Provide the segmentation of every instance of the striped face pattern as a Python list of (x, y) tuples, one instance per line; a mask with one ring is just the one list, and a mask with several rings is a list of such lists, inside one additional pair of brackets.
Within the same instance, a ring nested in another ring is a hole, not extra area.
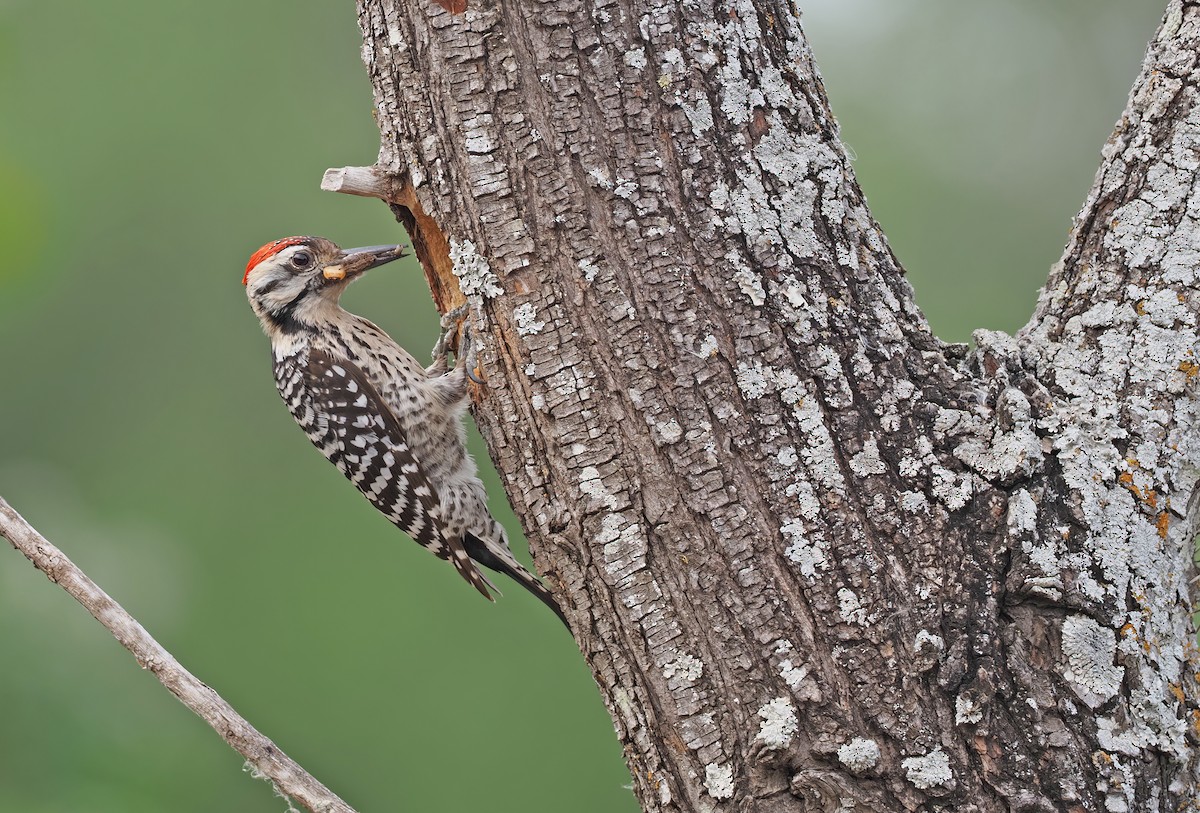
[(314, 238), (302, 236), (295, 236), (274, 241), (263, 246), (254, 253), (250, 258), (243, 277), (243, 285), (246, 285), (251, 271), (263, 261), (275, 255), (286, 248), (297, 245), (305, 245), (313, 242)]

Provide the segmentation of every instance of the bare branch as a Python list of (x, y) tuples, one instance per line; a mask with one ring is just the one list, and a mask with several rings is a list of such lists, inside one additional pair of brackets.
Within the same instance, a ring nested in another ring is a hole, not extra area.
[(321, 190), (389, 200), (389, 192), (387, 180), (376, 166), (368, 167), (352, 167), (332, 168), (325, 171), (321, 184)]
[(259, 732), (214, 691), (190, 673), (131, 616), (56, 547), (48, 541), (0, 497), (0, 535), (6, 538), (37, 567), (88, 610), (137, 660), (143, 669), (149, 669), (170, 692), (207, 723), (233, 748), (246, 759), (256, 776), (260, 774), (270, 780), (280, 794), (295, 800), (314, 813), (356, 813), (351, 807), (287, 756), (270, 740)]

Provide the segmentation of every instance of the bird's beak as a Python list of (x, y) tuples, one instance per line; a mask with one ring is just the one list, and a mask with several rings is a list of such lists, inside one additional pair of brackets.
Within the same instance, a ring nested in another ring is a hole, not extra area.
[(406, 255), (404, 248), (398, 245), (386, 245), (356, 248), (343, 250), (340, 257), (333, 263), (323, 268), (323, 275), (326, 280), (336, 281), (354, 277), (368, 270), (395, 260)]

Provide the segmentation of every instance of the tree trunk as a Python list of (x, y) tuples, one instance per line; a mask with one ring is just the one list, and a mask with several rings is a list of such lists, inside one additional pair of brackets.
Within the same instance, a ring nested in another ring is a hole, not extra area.
[(1200, 8), (1172, 0), (1070, 239), (1029, 324), (1016, 337), (980, 330), (973, 352), (933, 336), (855, 181), (794, 6), (781, 0), (699, 2), (476, 0), (458, 17), (429, 0), (359, 0), (360, 18), (382, 136), (378, 189), (408, 228), (441, 309), (471, 301), (487, 387), (477, 390), (476, 417), (545, 577), (555, 588), (617, 725), (639, 797), (646, 811), (763, 810), (1181, 811), (1197, 804), (1197, 687), (1190, 596), (1200, 454), (1197, 394), (1200, 124)]

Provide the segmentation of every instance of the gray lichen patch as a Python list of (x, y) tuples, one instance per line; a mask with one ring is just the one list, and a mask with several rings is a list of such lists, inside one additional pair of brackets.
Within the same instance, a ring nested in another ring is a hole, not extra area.
[(758, 710), (758, 715), (761, 720), (761, 726), (755, 738), (768, 749), (775, 750), (787, 747), (797, 732), (798, 726), (796, 711), (791, 701), (784, 697), (771, 699)]
[(780, 530), (788, 544), (784, 555), (797, 566), (803, 576), (813, 579), (817, 570), (826, 568), (828, 563), (826, 552), (828, 545), (821, 533), (817, 531), (810, 531), (803, 520), (799, 518), (794, 518), (787, 521), (781, 526)]
[(981, 722), (983, 718), (983, 708), (974, 698), (966, 694), (961, 694), (955, 698), (955, 721), (957, 725), (972, 725)]
[(585, 258), (578, 261), (578, 268), (582, 273), (585, 280), (589, 283), (594, 282), (599, 272), (598, 266), (590, 259)]
[(732, 769), (728, 764), (711, 764), (705, 765), (705, 786), (709, 795), (715, 799), (727, 799), (732, 797), (734, 789)]
[(453, 266), (453, 273), (458, 278), (461, 290), (468, 299), (486, 299), (498, 296), (504, 293), (498, 277), (492, 270), (486, 259), (478, 252), (474, 243), (469, 240), (450, 240), (449, 256)]
[(874, 437), (869, 437), (864, 445), (863, 450), (850, 459), (850, 467), (854, 474), (861, 478), (873, 475), (886, 473), (887, 469), (880, 455), (879, 447)]
[(669, 681), (676, 680), (682, 685), (687, 686), (695, 683), (703, 673), (703, 662), (689, 654), (685, 653), (678, 658), (668, 663), (663, 669), (663, 677)]
[(537, 307), (531, 303), (524, 303), (513, 309), (513, 316), (518, 334), (525, 336), (537, 334), (546, 326), (546, 322), (537, 318)]
[(861, 773), (874, 767), (879, 761), (881, 754), (880, 746), (873, 739), (855, 738), (839, 747), (837, 754), (838, 760), (854, 773)]
[(848, 588), (840, 588), (837, 592), (839, 607), (839, 614), (844, 623), (851, 624), (865, 625), (869, 621), (868, 612), (855, 592)]
[(954, 784), (954, 778), (948, 755), (939, 747), (923, 755), (904, 759), (901, 763), (907, 779), (916, 787), (923, 790), (928, 790), (936, 788), (952, 788)]
[(1006, 422), (969, 420), (971, 437), (954, 448), (954, 456), (987, 479), (1003, 484), (1007, 484), (1030, 475), (1039, 468), (1043, 460), (1042, 441), (1036, 433), (1028, 400), (1017, 388), (1010, 388), (1001, 393), (996, 410), (1006, 412)]

